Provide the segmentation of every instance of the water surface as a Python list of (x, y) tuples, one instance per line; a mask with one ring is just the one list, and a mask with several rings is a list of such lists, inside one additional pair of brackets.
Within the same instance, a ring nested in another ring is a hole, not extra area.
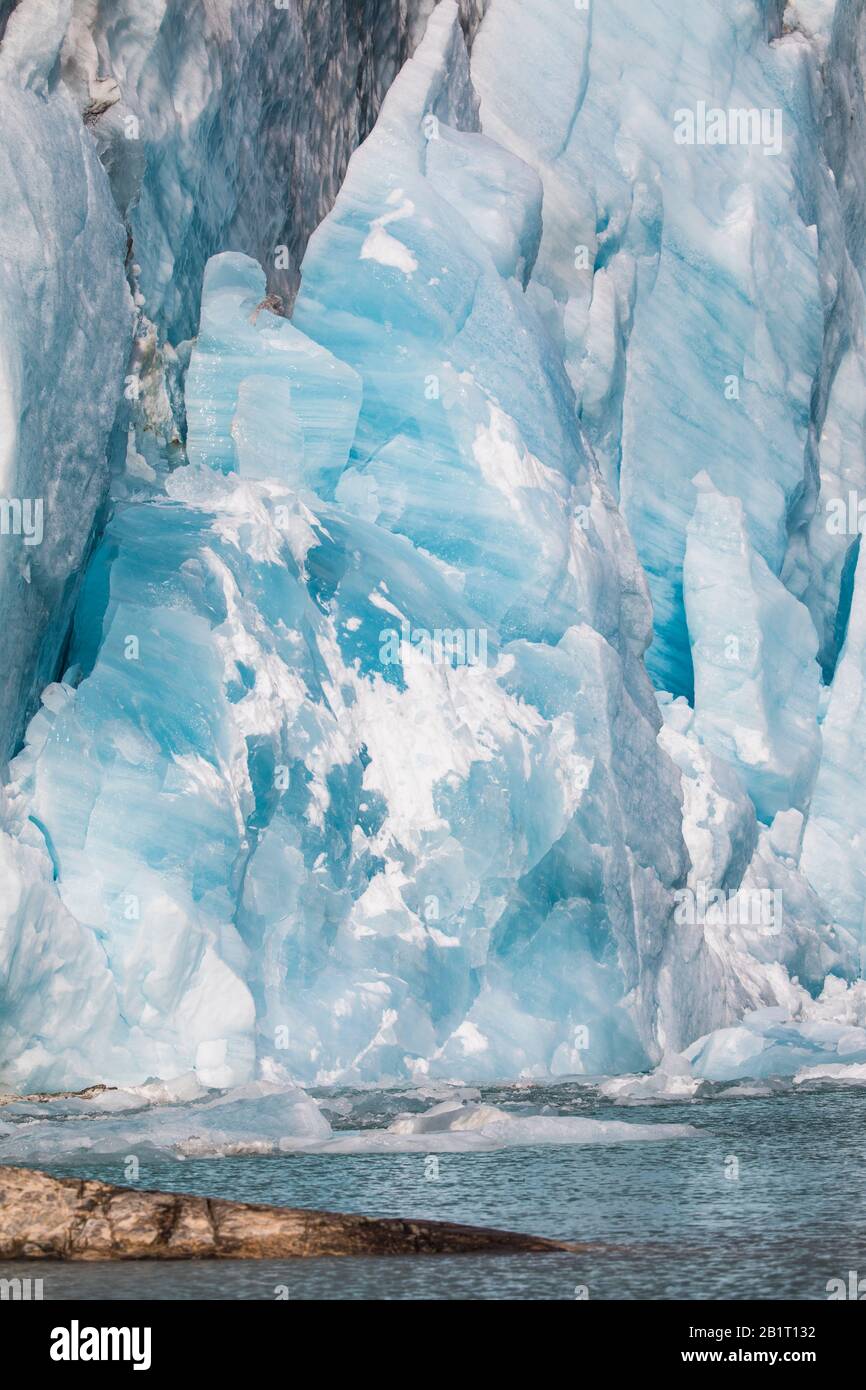
[[(735, 1097), (723, 1093), (707, 1100), (622, 1107), (592, 1097), (583, 1086), (567, 1085), (547, 1088), (487, 1088), (482, 1098), (496, 1104), (644, 1123), (689, 1123), (700, 1131), (698, 1138), (664, 1141), (509, 1148), (491, 1152), (438, 1154), (434, 1163), (423, 1153), (319, 1153), (203, 1159), (142, 1158), (138, 1186), (252, 1201), (493, 1225), (570, 1240), (598, 1242), (598, 1248), (580, 1255), (483, 1256), (100, 1264), (0, 1263), (0, 1277), (41, 1275), (46, 1299), (530, 1299), (825, 1299), (827, 1281), (857, 1269), (866, 1277), (866, 1093), (852, 1089)], [(325, 1097), (335, 1129), (378, 1129), (407, 1106), (405, 1093), (343, 1092)], [(50, 1171), (129, 1183), (119, 1160), (67, 1161)]]

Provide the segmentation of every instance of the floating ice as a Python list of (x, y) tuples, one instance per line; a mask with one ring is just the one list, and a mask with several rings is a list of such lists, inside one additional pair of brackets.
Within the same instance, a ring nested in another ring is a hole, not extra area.
[(145, 1086), (101, 1094), (92, 1100), (72, 1099), (35, 1104), (15, 1103), (0, 1108), (0, 1162), (38, 1164), (83, 1157), (125, 1157), (132, 1152), (144, 1161), (152, 1153), (168, 1154), (178, 1158), (285, 1153), (325, 1140), (330, 1134), (330, 1126), (314, 1101), (285, 1080), (264, 1079), (221, 1092), (207, 1091), (193, 1077), (188, 1084), (167, 1087)]
[[(388, 1125), (332, 1131), (322, 1108), (305, 1094), (274, 1076), (224, 1091), (204, 1090), (191, 1075), (167, 1086), (147, 1085), (104, 1093), (90, 1100), (75, 1098), (36, 1103), (18, 1102), (0, 1107), (0, 1163), (53, 1163), (90, 1158), (127, 1160), (132, 1153), (144, 1164), (153, 1154), (181, 1159), (305, 1153), (467, 1153), (550, 1144), (615, 1144), (631, 1142), (662, 1142), (697, 1137), (701, 1132), (688, 1124), (643, 1124), (564, 1115), (524, 1115), (452, 1095), (449, 1099), (421, 1114), (399, 1116)], [(387, 1094), (373, 1092), (369, 1098), (374, 1106), (388, 1100)]]
[(446, 1101), (423, 1114), (399, 1118), (390, 1125), (387, 1134), (359, 1136), (357, 1142), (375, 1148), (421, 1148), (427, 1153), (551, 1144), (617, 1143), (643, 1141), (660, 1141), (696, 1137), (701, 1132), (688, 1124), (640, 1124), (558, 1115), (515, 1115), (492, 1105)]

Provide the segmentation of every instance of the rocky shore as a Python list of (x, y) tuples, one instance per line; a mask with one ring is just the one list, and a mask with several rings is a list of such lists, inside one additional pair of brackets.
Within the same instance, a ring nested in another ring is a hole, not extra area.
[(129, 1189), (96, 1181), (54, 1177), (40, 1171), (0, 1166), (0, 1259), (129, 1260), (154, 1259), (264, 1259), (317, 1256), (491, 1253), (539, 1253), (575, 1250), (573, 1245), (499, 1230), (422, 1220), (374, 1218), (351, 1214), (274, 1207), (178, 1194)]

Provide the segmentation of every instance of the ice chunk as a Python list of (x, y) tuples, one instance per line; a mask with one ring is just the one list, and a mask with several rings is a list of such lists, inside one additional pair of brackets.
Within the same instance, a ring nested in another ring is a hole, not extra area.
[(266, 303), (264, 271), (247, 257), (227, 252), (209, 262), (205, 276), (202, 322), (186, 380), (186, 405), (189, 428), (187, 451), (189, 461), (253, 477), (271, 477), (326, 493), (346, 465), (360, 407), (361, 381), (353, 370), (299, 332), (288, 320), (273, 313)]
[(229, 1090), (170, 1091), (161, 1097), (154, 1087), (143, 1086), (120, 1092), (107, 1092), (91, 1101), (17, 1102), (0, 1108), (0, 1162), (29, 1164), (54, 1163), (73, 1158), (124, 1155), (133, 1150), (145, 1163), (148, 1154), (167, 1154), (177, 1158), (286, 1153), (327, 1139), (332, 1130), (313, 1099), (285, 1080), (261, 1079)]
[(668, 694), (659, 697), (664, 725), (659, 737), (661, 744), (681, 771), (683, 794), (683, 831), (692, 864), (691, 878), (725, 888), (739, 883), (755, 848), (757, 829), (754, 807), (739, 776), (722, 757), (713, 752), (701, 739), (696, 728), (695, 712), (683, 696), (673, 701)]
[(783, 587), (749, 542), (742, 503), (722, 495), (714, 488), (706, 472), (696, 477), (697, 503), (689, 528), (683, 571), (683, 590), (695, 671), (695, 730), (705, 744), (738, 771), (761, 819), (769, 822), (778, 811), (805, 806), (820, 755), (820, 736), (817, 722), (820, 673), (816, 660), (818, 642), (808, 610)]
[[(671, 1029), (665, 1040), (669, 1048), (678, 1049), (699, 1034), (721, 1027), (760, 1007), (776, 1007), (793, 1016), (803, 1006), (805, 988), (818, 994), (828, 975), (852, 977), (858, 972), (857, 942), (850, 932), (836, 925), (799, 864), (805, 817), (797, 809), (778, 813), (768, 829), (756, 823), (754, 809), (737, 773), (719, 756), (708, 749), (697, 734), (697, 717), (683, 698), (659, 697), (665, 724), (660, 740), (682, 772), (684, 832), (692, 863), (686, 887), (678, 892), (674, 931), (667, 943), (657, 986), (666, 1017), (676, 1018), (678, 1031)], [(683, 980), (683, 964), (704, 942), (707, 947), (698, 985)]]
[(470, 1102), (446, 1101), (423, 1114), (397, 1117), (384, 1134), (366, 1133), (349, 1142), (336, 1137), (327, 1147), (345, 1152), (383, 1149), (432, 1152), (468, 1151), (551, 1144), (604, 1144), (628, 1142), (657, 1142), (696, 1137), (701, 1133), (688, 1124), (641, 1124), (558, 1115), (515, 1115), (495, 1106)]
[(866, 558), (860, 548), (845, 642), (829, 695), (829, 702), (822, 726), (822, 754), (804, 837), (802, 862), (804, 872), (832, 913), (834, 920), (854, 934), (861, 946), (866, 939), (866, 866), (864, 862), (864, 800), (862, 770), (866, 756), (866, 725), (864, 719), (864, 665), (866, 661)]
[(862, 979), (848, 986), (841, 980), (830, 977), (819, 997), (813, 1000), (802, 990), (799, 1001), (791, 1001), (788, 1008), (764, 1008), (746, 1014), (740, 1024), (697, 1040), (685, 1053), (695, 1075), (718, 1080), (751, 1077), (796, 1076), (798, 1083), (831, 1078), (837, 1067), (860, 1067), (866, 1060), (866, 993)]

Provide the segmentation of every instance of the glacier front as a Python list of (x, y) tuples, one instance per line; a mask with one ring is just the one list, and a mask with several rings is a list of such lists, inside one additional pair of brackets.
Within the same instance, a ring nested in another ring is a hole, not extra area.
[[(0, 805), (0, 1080), (16, 1091), (194, 1076), (198, 1088), (407, 1082), (643, 1072), (723, 1078), (839, 1062), (859, 1006), (866, 882), (859, 863), (866, 808), (857, 777), (865, 604), (858, 532), (828, 524), (865, 478), (863, 378), (860, 2), (736, 7), (632, 0), (385, 4), (305, 6), (270, 29), (265, 4), (207, 0), (199, 26), (182, 26), (179, 5), (47, 5), (22, 0), (0, 41), (0, 102), (33, 107), (71, 191), (36, 207), (67, 249), (41, 276), (51, 328), (41, 374), (10, 374), (4, 409), (35, 441), (18, 447), (18, 484), (53, 492), (55, 528), (27, 565), (3, 550), (10, 641), (3, 711), (11, 759)], [(708, 109), (768, 111), (749, 141), (679, 139)], [(18, 353), (37, 326), (25, 283), (0, 268)], [(61, 310), (80, 282), (93, 287), (84, 323)], [(355, 85), (359, 52), (376, 58)], [(316, 104), (303, 95), (326, 68)]]

